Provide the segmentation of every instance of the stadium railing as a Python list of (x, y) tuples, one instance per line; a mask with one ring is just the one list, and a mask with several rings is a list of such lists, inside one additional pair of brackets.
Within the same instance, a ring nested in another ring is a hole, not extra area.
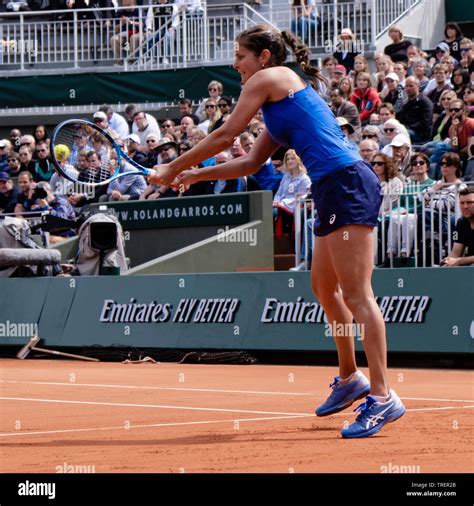
[[(140, 42), (133, 48), (130, 39), (123, 41), (122, 54), (114, 55), (112, 37), (121, 31), (120, 19), (115, 8), (27, 11), (1, 13), (0, 32), (0, 59), (2, 75), (20, 71), (36, 73), (46, 70), (68, 72), (86, 69), (105, 70), (112, 68), (115, 62), (123, 60), (121, 67), (125, 70), (156, 70), (166, 68), (182, 68), (193, 66), (231, 63), (233, 59), (233, 42), (238, 32), (258, 23), (267, 23), (282, 29), (293, 29), (299, 33), (315, 54), (323, 55), (337, 50), (338, 36), (342, 28), (351, 28), (354, 34), (354, 43), (359, 45), (361, 50), (374, 49), (376, 40), (389, 26), (423, 0), (371, 0), (337, 1), (317, 4), (314, 21), (298, 23), (298, 9), (274, 0), (269, 0), (268, 5), (257, 10), (246, 3), (236, 4), (203, 5), (203, 11), (192, 13), (180, 9), (172, 16), (154, 16), (149, 5), (137, 7), (140, 26), (134, 39)], [(167, 30), (170, 22), (174, 27), (173, 34)]]
[[(450, 253), (453, 245), (453, 234), (457, 219), (461, 217), (457, 193), (456, 193), (454, 209), (443, 205), (438, 208), (435, 204), (441, 192), (433, 192), (427, 206), (420, 192), (416, 193), (405, 192), (400, 195), (391, 195), (389, 210), (379, 217), (378, 224), (374, 231), (374, 265), (382, 267), (427, 267), (440, 265), (442, 259)], [(317, 239), (313, 234), (313, 227), (314, 221), (317, 217), (313, 199), (302, 198), (298, 200), (294, 215), (295, 229), (295, 267), (299, 267), (303, 270), (311, 268), (312, 247)], [(412, 211), (408, 212), (406, 208), (407, 200), (411, 200)], [(459, 183), (457, 188), (461, 187), (467, 183)], [(390, 250), (391, 254), (386, 253)]]

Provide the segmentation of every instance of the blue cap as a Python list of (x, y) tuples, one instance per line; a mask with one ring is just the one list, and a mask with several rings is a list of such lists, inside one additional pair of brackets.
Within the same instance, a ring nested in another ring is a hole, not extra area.
[(436, 49), (439, 49), (444, 52), (449, 51), (449, 49), (450, 49), (448, 44), (444, 42), (440, 42), (436, 47)]
[(0, 181), (6, 181), (10, 180), (10, 175), (9, 177), (8, 173), (4, 172), (0, 172)]

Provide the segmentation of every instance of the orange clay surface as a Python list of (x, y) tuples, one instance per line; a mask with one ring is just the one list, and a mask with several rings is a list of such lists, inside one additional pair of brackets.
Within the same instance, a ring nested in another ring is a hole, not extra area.
[(134, 364), (41, 360), (0, 360), (0, 473), (58, 472), (58, 467), (71, 470), (71, 466), (82, 466), (96, 473), (184, 472), (349, 473), (377, 473), (397, 470), (397, 466), (415, 466), (412, 471), (426, 473), (473, 472), (473, 376), (469, 371), (396, 369), (388, 370), (391, 384), (405, 403), (408, 412), (400, 420), (387, 426), (377, 435), (368, 439), (344, 440), (339, 436), (339, 428), (356, 417), (351, 408), (330, 417), (318, 418), (313, 414), (314, 408), (326, 398), (329, 392), (328, 384), (337, 372), (335, 368), (310, 366)]

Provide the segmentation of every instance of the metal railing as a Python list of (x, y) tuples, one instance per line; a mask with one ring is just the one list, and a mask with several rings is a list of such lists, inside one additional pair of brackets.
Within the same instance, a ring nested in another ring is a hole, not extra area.
[[(460, 216), (458, 201), (458, 192), (459, 186), (467, 183), (458, 183), (455, 188), (432, 192), (426, 191), (410, 192), (394, 195), (385, 195), (388, 205), (384, 213), (379, 215), (378, 225), (374, 229), (374, 265), (382, 267), (427, 267), (441, 265), (441, 261), (451, 252), (453, 244), (452, 237), (456, 221)], [(304, 198), (298, 201), (295, 211), (295, 264), (305, 270), (310, 269), (313, 245), (319, 239), (313, 235), (314, 222), (318, 219), (313, 200)]]
[(291, 29), (302, 37), (314, 53), (322, 54), (336, 51), (340, 43), (338, 36), (342, 28), (351, 28), (357, 50), (374, 49), (376, 40), (389, 26), (423, 0), (357, 0), (349, 2), (334, 0), (330, 3), (316, 3), (312, 16), (302, 17), (302, 8), (291, 8), (275, 2), (270, 5), (267, 18), (247, 4), (208, 6), (203, 2), (203, 12), (191, 13), (183, 9), (176, 9), (172, 16), (156, 16), (149, 5), (137, 7), (138, 14), (136, 27), (123, 25), (119, 11), (113, 8), (15, 12), (0, 14), (0, 55), (1, 73), (5, 75), (13, 72), (70, 71), (88, 69), (113, 70), (118, 61), (124, 70), (135, 70), (171, 68), (181, 68), (189, 66), (230, 63), (233, 57), (233, 42), (238, 32), (254, 24), (267, 23), (282, 29)]

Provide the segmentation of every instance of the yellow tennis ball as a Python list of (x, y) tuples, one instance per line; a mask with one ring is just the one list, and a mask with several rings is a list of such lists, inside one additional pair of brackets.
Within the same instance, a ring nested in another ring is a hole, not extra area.
[(54, 153), (57, 161), (60, 162), (64, 162), (69, 158), (70, 154), (70, 150), (67, 146), (63, 144), (59, 144), (54, 147)]

